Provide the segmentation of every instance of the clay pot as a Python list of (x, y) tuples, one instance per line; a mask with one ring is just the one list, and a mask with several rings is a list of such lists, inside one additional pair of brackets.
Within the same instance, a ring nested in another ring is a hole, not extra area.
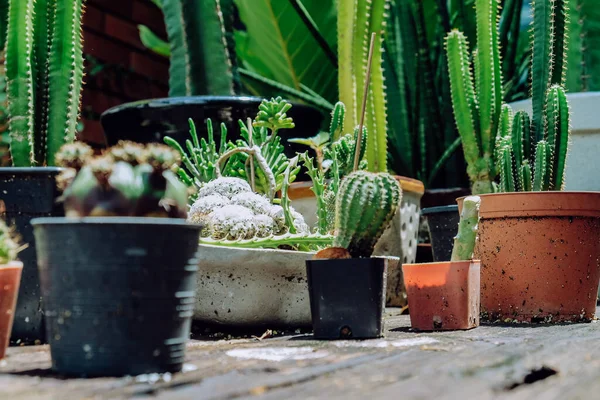
[(414, 329), (423, 331), (446, 330), (467, 330), (479, 326), (480, 292), (480, 261), (452, 261), (421, 264), (407, 264), (403, 265), (404, 280), (408, 296), (411, 325)]
[(23, 263), (15, 261), (5, 265), (0, 265), (0, 360), (4, 357), (11, 333), (14, 317), (23, 266)]
[(481, 287), (481, 304), (482, 318), (489, 321), (522, 322), (586, 322), (594, 318), (600, 271), (600, 192), (522, 192), (481, 195), (481, 201), (478, 245), (475, 250), (476, 257), (480, 258), (482, 266)]

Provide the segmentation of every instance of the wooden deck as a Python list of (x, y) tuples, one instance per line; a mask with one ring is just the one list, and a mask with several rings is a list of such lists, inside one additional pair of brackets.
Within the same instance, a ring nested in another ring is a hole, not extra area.
[(397, 309), (388, 309), (387, 330), (385, 339), (366, 341), (314, 341), (310, 335), (294, 334), (264, 339), (216, 339), (191, 340), (188, 346), (187, 362), (182, 373), (119, 378), (67, 379), (54, 375), (50, 369), (50, 358), (48, 346), (14, 347), (9, 349), (7, 358), (0, 362), (0, 399), (12, 400), (31, 399), (67, 400), (84, 399), (225, 399), (259, 397), (263, 399), (399, 398), (408, 399), (600, 399), (600, 326), (598, 322), (557, 326), (483, 326), (467, 332), (412, 333), (408, 316), (400, 316)]

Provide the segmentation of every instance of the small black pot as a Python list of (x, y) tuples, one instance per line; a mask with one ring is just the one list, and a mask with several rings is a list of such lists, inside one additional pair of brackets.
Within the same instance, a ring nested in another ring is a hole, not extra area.
[(40, 218), (32, 221), (35, 231), (41, 287), (45, 302), (45, 319), (54, 370), (60, 374), (83, 376), (116, 376), (180, 371), (184, 360), (185, 346), (189, 336), (195, 300), (198, 243), (200, 226), (187, 224), (184, 220), (153, 218), (130, 218), (110, 217), (73, 219), (65, 218)]
[(387, 260), (383, 258), (306, 260), (309, 293), (314, 337), (320, 339), (364, 339), (381, 337), (383, 330), (383, 316), (385, 301), (387, 274)]
[(422, 209), (422, 215), (427, 221), (432, 246), (433, 262), (450, 261), (455, 237), (457, 233), (460, 217), (457, 204), (445, 206), (426, 208)]
[(56, 186), (55, 179), (62, 169), (53, 167), (8, 167), (0, 169), (0, 200), (4, 203), (3, 217), (10, 224), (14, 224), (16, 230), (28, 247), (19, 254), (19, 258), (24, 264), (11, 337), (11, 343), (19, 343), (32, 344), (36, 341), (45, 342), (45, 335), (42, 300), (40, 295), (39, 278), (37, 265), (34, 234), (30, 222), (32, 218), (48, 216), (60, 216), (65, 215), (62, 206), (56, 202), (59, 192)]
[[(144, 100), (125, 104), (109, 109), (102, 114), (101, 120), (108, 146), (114, 145), (120, 140), (130, 140), (141, 143), (158, 142), (163, 143), (164, 136), (170, 136), (185, 148), (185, 139), (190, 139), (188, 118), (194, 120), (199, 137), (207, 138), (206, 119), (211, 118), (216, 139), (219, 139), (220, 123), (225, 123), (227, 130), (227, 139), (234, 141), (240, 137), (239, 120), (245, 121), (249, 118), (255, 119), (262, 98), (254, 97), (212, 96), (191, 96)], [(317, 109), (311, 106), (294, 103), (287, 115), (294, 119), (295, 126), (294, 130), (281, 130), (286, 154), (291, 157), (297, 153), (307, 151), (307, 146), (289, 143), (285, 139), (295, 137), (309, 138), (317, 134), (323, 121), (323, 114)]]

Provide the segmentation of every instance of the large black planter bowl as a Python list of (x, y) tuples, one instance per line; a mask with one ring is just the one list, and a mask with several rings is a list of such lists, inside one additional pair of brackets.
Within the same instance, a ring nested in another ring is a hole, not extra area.
[(383, 258), (366, 258), (358, 259), (307, 260), (306, 264), (313, 330), (315, 339), (364, 339), (381, 337), (383, 332), (383, 316), (385, 301), (387, 274), (387, 260)]
[(59, 374), (82, 376), (117, 376), (181, 371), (184, 359), (185, 346), (189, 336), (195, 300), (198, 243), (200, 226), (187, 224), (184, 220), (153, 218), (129, 218), (110, 217), (77, 219), (61, 218), (40, 218), (32, 221), (35, 232), (42, 294), (44, 298), (47, 335), (50, 345), (53, 369)]
[(427, 221), (431, 241), (433, 257), (433, 262), (450, 261), (455, 237), (457, 233), (460, 217), (457, 205), (444, 206), (425, 208), (421, 211), (422, 215)]
[[(130, 140), (141, 143), (158, 142), (163, 143), (164, 136), (170, 136), (185, 148), (185, 141), (190, 138), (188, 118), (192, 118), (195, 123), (198, 135), (206, 138), (206, 119), (211, 118), (216, 139), (219, 137), (220, 123), (225, 123), (228, 131), (227, 140), (234, 140), (240, 137), (239, 120), (246, 121), (248, 117), (254, 119), (258, 111), (258, 107), (262, 99), (257, 97), (207, 96), (191, 96), (144, 100), (125, 104), (111, 108), (102, 114), (101, 120), (108, 146), (114, 145), (120, 140)], [(316, 108), (301, 104), (293, 103), (293, 107), (286, 114), (294, 119), (295, 126), (294, 130), (281, 130), (280, 134), (288, 156), (294, 156), (296, 152), (306, 152), (306, 146), (288, 143), (287, 138), (303, 137), (307, 138), (318, 134), (323, 120), (323, 114)]]
[(19, 258), (24, 263), (11, 337), (11, 343), (20, 343), (31, 344), (45, 341), (45, 330), (43, 326), (43, 307), (39, 284), (33, 228), (30, 223), (32, 218), (48, 216), (60, 216), (64, 214), (62, 206), (55, 201), (59, 194), (56, 186), (55, 179), (62, 169), (53, 167), (9, 167), (0, 169), (0, 199), (3, 204), (3, 217), (10, 224), (14, 224), (16, 230), (28, 247), (19, 254)]

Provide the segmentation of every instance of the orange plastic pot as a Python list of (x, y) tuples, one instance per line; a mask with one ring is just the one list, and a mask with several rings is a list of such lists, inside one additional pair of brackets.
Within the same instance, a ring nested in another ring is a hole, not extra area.
[(481, 259), (481, 303), (482, 319), (491, 321), (518, 322), (587, 322), (594, 318), (600, 273), (600, 192), (521, 192), (481, 195), (479, 239), (474, 255)]
[(23, 264), (16, 261), (5, 265), (0, 265), (0, 360), (4, 357), (9, 341), (13, 323), (15, 310), (18, 294)]
[(411, 326), (415, 329), (423, 331), (446, 330), (467, 330), (479, 326), (480, 294), (480, 261), (466, 261), (450, 262), (443, 262), (416, 264), (406, 264), (402, 266), (407, 293), (410, 313)]

